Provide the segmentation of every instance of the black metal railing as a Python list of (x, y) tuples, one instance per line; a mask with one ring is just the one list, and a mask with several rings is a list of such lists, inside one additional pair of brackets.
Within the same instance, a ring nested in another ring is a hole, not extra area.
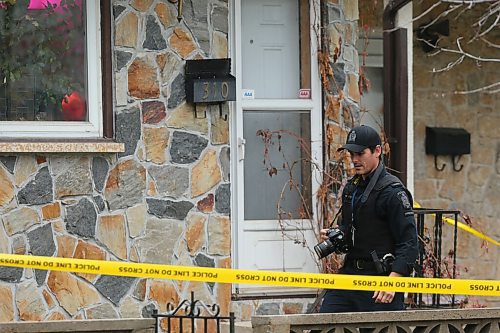
[(176, 307), (171, 303), (167, 303), (167, 313), (161, 314), (154, 310), (152, 316), (156, 321), (155, 333), (164, 332), (168, 333), (203, 332), (203, 333), (214, 332), (221, 333), (221, 322), (229, 322), (229, 333), (235, 333), (235, 317), (233, 312), (229, 312), (229, 316), (220, 316), (220, 308), (218, 304), (208, 305), (204, 304), (201, 300), (194, 300), (194, 292), (191, 292), (191, 299), (180, 302)]
[[(456, 260), (457, 254), (458, 216), (461, 211), (453, 210), (432, 209), (424, 208), (416, 208), (414, 211), (416, 220), (419, 243), (419, 254), (416, 269), (416, 276), (421, 277), (444, 278), (456, 278), (457, 270)], [(413, 306), (420, 308), (430, 307), (434, 308), (445, 307), (455, 307), (455, 295), (451, 295), (449, 302), (442, 302), (443, 295), (437, 294), (433, 294), (429, 295), (420, 293), (413, 295)], [(443, 226), (446, 218), (454, 221), (454, 225), (449, 227), (453, 229), (453, 249), (443, 255)]]

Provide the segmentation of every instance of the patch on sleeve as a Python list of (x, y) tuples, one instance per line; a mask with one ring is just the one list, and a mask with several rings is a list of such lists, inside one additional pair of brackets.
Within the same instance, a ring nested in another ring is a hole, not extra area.
[(405, 191), (401, 191), (397, 193), (397, 196), (400, 201), (405, 209), (410, 210), (412, 209), (410, 201)]

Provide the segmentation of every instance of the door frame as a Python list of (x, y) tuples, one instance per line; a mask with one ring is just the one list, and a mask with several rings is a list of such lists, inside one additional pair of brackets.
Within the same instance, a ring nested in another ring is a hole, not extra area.
[[(229, 4), (232, 8), (230, 12), (230, 32), (229, 45), (230, 55), (233, 60), (233, 73), (236, 78), (236, 100), (233, 104), (231, 123), (231, 194), (231, 213), (232, 226), (231, 230), (232, 244), (232, 268), (241, 268), (239, 260), (242, 229), (244, 218), (243, 158), (244, 150), (241, 140), (243, 133), (243, 109), (280, 111), (295, 110), (304, 110), (310, 112), (311, 132), (311, 151), (314, 162), (320, 169), (312, 168), (312, 182), (311, 186), (312, 200), (312, 207), (315, 216), (319, 216), (316, 211), (316, 201), (315, 194), (319, 188), (321, 180), (321, 171), (323, 167), (323, 125), (322, 92), (318, 62), (320, 19), (320, 0), (309, 0), (310, 38), (310, 61), (311, 99), (265, 100), (242, 100), (242, 92), (241, 33), (241, 0), (231, 0)], [(238, 285), (233, 283), (233, 295)]]

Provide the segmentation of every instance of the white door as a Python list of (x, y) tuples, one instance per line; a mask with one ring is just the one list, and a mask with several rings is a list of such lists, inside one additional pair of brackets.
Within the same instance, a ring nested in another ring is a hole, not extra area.
[(253, 1), (247, 0), (242, 0), (242, 27), (241, 40), (243, 69), (242, 76), (244, 89), (254, 89), (256, 98), (297, 98), (299, 87), (299, 34), (298, 1), (290, 0), (257, 0)]
[[(234, 138), (239, 148), (233, 156), (236, 177), (234, 181), (236, 194), (235, 207), (234, 261), (236, 268), (278, 271), (295, 271), (318, 272), (318, 267), (311, 248), (317, 243), (315, 233), (316, 221), (302, 218), (299, 207), (316, 207), (313, 196), (318, 178), (307, 161), (311, 159), (305, 150), (301, 149), (299, 137), (303, 139), (308, 151), (312, 151), (315, 162), (321, 164), (321, 128), (320, 91), (318, 82), (311, 82), (311, 99), (298, 99), (301, 81), (300, 55), (299, 46), (299, 0), (235, 0), (235, 16), (236, 46), (235, 54), (237, 85), (239, 92), (237, 96)], [(283, 288), (239, 285), (236, 292), (247, 293), (271, 294), (291, 292)], [(261, 137), (256, 135), (257, 131), (274, 132), (273, 145), (266, 147)], [(254, 99), (243, 99), (243, 91), (254, 91)], [(269, 161), (278, 172), (269, 176)], [(317, 73), (317, 64), (312, 65), (307, 73)], [(317, 50), (313, 44), (310, 50)], [(308, 54), (313, 60), (315, 55)], [(283, 218), (278, 218), (280, 211)]]

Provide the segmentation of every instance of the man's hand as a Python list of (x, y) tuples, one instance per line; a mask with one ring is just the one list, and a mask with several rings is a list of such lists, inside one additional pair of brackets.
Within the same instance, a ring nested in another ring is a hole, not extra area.
[(323, 241), (328, 239), (328, 238), (327, 234), (330, 229), (321, 229), (320, 232), (320, 237), (322, 241), (323, 239)]
[[(390, 303), (394, 300), (395, 292), (380, 291), (375, 291), (372, 298), (375, 299), (375, 303)], [(398, 273), (394, 272), (391, 272), (389, 276), (390, 277), (402, 277), (402, 275)]]

